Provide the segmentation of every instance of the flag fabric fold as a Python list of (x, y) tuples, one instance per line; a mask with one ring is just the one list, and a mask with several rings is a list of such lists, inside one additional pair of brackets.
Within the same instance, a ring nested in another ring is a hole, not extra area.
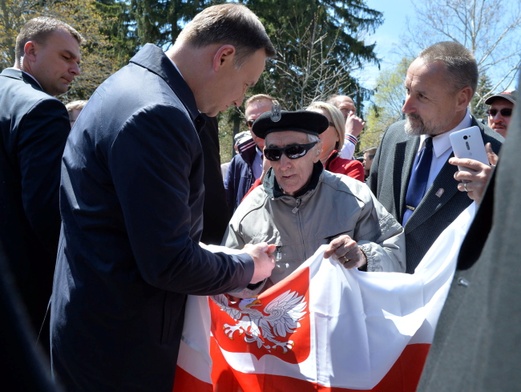
[[(255, 298), (238, 300), (222, 295), (211, 297), (189, 297), (183, 335), (175, 379), (174, 392), (186, 391), (189, 384), (191, 391), (244, 391), (248, 392), (263, 391), (415, 391), (439, 315), (451, 283), (460, 246), (475, 212), (473, 203), (440, 235), (413, 274), (395, 273), (371, 273), (345, 269), (336, 260), (323, 258), (324, 245), (292, 274)], [(224, 251), (219, 247), (209, 247), (214, 251)]]

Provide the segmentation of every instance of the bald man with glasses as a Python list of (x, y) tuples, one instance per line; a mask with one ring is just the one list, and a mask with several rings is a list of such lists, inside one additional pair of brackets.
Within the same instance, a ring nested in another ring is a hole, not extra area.
[(243, 200), (233, 215), (224, 237), (223, 244), (232, 248), (241, 248), (246, 244), (264, 241), (277, 246), (276, 257), (276, 267), (264, 287), (252, 287), (235, 295), (244, 297), (253, 295), (285, 278), (316, 251), (322, 244), (329, 244), (324, 257), (334, 257), (347, 268), (358, 268), (365, 271), (405, 271), (405, 254), (403, 229), (391, 214), (387, 212), (364, 183), (349, 177), (324, 170), (319, 158), (322, 146), (319, 135), (329, 127), (328, 119), (320, 113), (308, 111), (280, 111), (275, 110), (262, 114), (253, 124), (252, 131), (256, 136), (265, 139), (264, 157), (272, 164), (263, 179), (262, 185), (255, 188)]

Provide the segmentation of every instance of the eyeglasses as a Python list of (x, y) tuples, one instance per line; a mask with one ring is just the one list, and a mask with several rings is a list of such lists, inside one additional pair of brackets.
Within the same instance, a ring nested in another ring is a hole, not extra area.
[[(500, 110), (499, 111), (499, 113), (504, 117), (510, 117), (512, 113), (512, 109), (510, 108), (504, 108)], [(491, 109), (487, 111), (487, 114), (492, 117), (494, 117), (497, 115), (498, 111), (498, 110), (496, 109)]]
[(273, 161), (277, 161), (281, 159), (283, 153), (285, 155), (290, 159), (297, 159), (302, 157), (306, 155), (308, 151), (314, 147), (318, 142), (316, 141), (311, 143), (305, 144), (293, 144), (282, 148), (274, 147), (264, 149), (264, 155), (268, 160)]
[(246, 123), (249, 129), (250, 128), (251, 128), (255, 120), (247, 120)]

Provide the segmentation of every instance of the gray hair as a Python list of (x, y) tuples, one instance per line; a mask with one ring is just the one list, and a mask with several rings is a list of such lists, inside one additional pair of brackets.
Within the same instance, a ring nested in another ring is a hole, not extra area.
[(445, 66), (447, 73), (446, 75), (449, 85), (453, 87), (456, 92), (467, 86), (471, 87), (473, 93), (476, 92), (479, 74), (475, 57), (464, 45), (454, 41), (444, 41), (435, 44), (422, 51), (418, 57), (423, 60), (427, 65), (436, 62), (442, 62)]
[(307, 133), (307, 135), (309, 143), (316, 142), (320, 142), (320, 138), (319, 136), (315, 134)]

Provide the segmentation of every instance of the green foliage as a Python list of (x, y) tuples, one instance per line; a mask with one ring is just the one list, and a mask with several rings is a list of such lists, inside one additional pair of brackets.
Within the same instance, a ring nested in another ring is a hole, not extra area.
[(77, 29), (84, 37), (86, 41), (82, 48), (82, 60), (81, 64), (82, 74), (76, 78), (69, 91), (61, 98), (66, 102), (77, 99), (88, 99), (96, 88), (109, 76), (127, 62), (130, 56), (127, 46), (129, 44), (121, 40), (121, 33), (117, 35), (118, 26), (120, 22), (119, 18), (122, 12), (122, 5), (116, 3), (110, 4), (103, 4), (95, 1), (75, 0), (55, 1), (52, 8), (47, 12), (52, 12), (52, 16), (65, 21)]
[(0, 7), (0, 48), (0, 65), (2, 69), (13, 65), (15, 40), (20, 29), (29, 19), (39, 16), (50, 16), (67, 22), (82, 34), (86, 41), (82, 48), (81, 75), (76, 78), (69, 91), (60, 97), (65, 102), (77, 99), (88, 99), (96, 87), (104, 80), (124, 64), (128, 62), (131, 55), (135, 50), (135, 45), (131, 39), (127, 39), (122, 17), (125, 13), (126, 5), (114, 0), (97, 1), (91, 0), (57, 0), (33, 2), (27, 1), (0, 0)]
[(204, 8), (212, 4), (221, 3), (225, 1), (197, 0), (193, 1), (179, 0), (130, 0), (131, 10), (130, 14), (135, 26), (134, 32), (137, 40), (141, 45), (151, 42), (166, 49), (173, 43), (185, 24)]
[[(295, 109), (305, 107), (313, 100), (326, 98), (333, 93), (350, 94), (361, 111), (362, 101), (369, 99), (369, 91), (359, 85), (351, 73), (369, 62), (379, 64), (372, 45), (365, 45), (364, 35), (375, 30), (383, 21), (382, 13), (368, 8), (363, 0), (240, 0), (259, 16), (277, 49), (278, 55), (267, 63), (267, 68), (258, 84), (249, 93), (268, 93), (278, 98), (286, 109)], [(183, 27), (194, 15), (207, 6), (225, 1), (197, 0), (43, 0), (38, 1), (14, 0), (0, 0), (0, 49), (0, 66), (4, 68), (14, 63), (14, 40), (19, 29), (29, 18), (39, 15), (53, 16), (72, 24), (88, 41), (82, 49), (82, 75), (77, 78), (68, 93), (60, 98), (67, 102), (76, 99), (88, 99), (99, 84), (118, 69), (127, 63), (131, 56), (145, 43), (150, 42), (166, 49), (173, 43)], [(243, 117), (240, 110), (231, 109), (219, 116), (222, 139), (221, 150), (225, 161), (232, 150), (231, 143), (233, 134), (239, 132)]]
[(31, 2), (18, 0), (0, 0), (0, 68), (2, 69), (13, 66), (15, 54), (14, 51), (16, 37), (20, 29), (26, 21), (33, 17), (33, 14), (31, 10)]
[(471, 102), (471, 110), (474, 115), (479, 119), (487, 119), (487, 115), (488, 105), (485, 105), (484, 101), (485, 101), (487, 97), (494, 93), (492, 82), (486, 73), (482, 73), (478, 81), (477, 90)]
[(367, 98), (367, 90), (361, 89), (357, 82), (351, 75), (353, 71), (369, 61), (378, 64), (373, 45), (366, 45), (361, 37), (363, 33), (373, 30), (383, 22), (381, 13), (367, 8), (362, 1), (354, 0), (339, 2), (328, 0), (282, 0), (253, 0), (246, 3), (261, 18), (277, 50), (277, 57), (268, 62), (267, 69), (258, 85), (251, 93), (268, 93), (278, 97), (285, 108), (294, 109), (305, 107), (314, 100), (327, 98), (330, 94), (339, 93), (355, 96), (359, 94), (361, 100)]
[(382, 71), (377, 79), (375, 92), (372, 103), (368, 111), (366, 125), (365, 129), (361, 136), (360, 145), (361, 150), (369, 147), (378, 145), (383, 134), (390, 125), (402, 118), (402, 107), (404, 103), (405, 95), (405, 91), (403, 84), (408, 67), (412, 59), (403, 58), (399, 64), (393, 69)]

